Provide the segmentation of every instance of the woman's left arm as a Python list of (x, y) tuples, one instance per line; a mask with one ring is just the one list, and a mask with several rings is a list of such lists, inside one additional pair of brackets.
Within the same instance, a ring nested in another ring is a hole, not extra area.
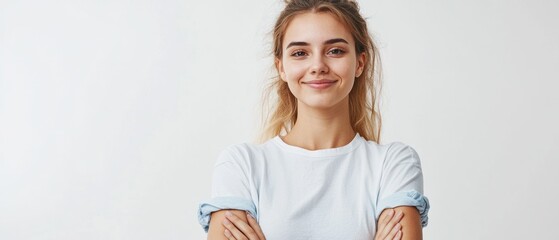
[[(401, 240), (422, 240), (422, 227), (421, 220), (419, 212), (416, 207), (410, 206), (400, 206), (393, 208), (395, 213), (402, 212), (403, 216), (399, 223), (401, 227), (402, 237), (401, 235)], [(381, 215), (379, 219), (383, 219), (387, 215), (389, 211), (384, 210)]]
[[(383, 167), (379, 195), (377, 203), (377, 208), (381, 215), (385, 213), (384, 209), (392, 208), (403, 212), (404, 216), (401, 221), (402, 237), (403, 240), (422, 240), (422, 228), (427, 226), (428, 222), (428, 212), (430, 208), (429, 201), (423, 194), (423, 177), (420, 160), (416, 151), (408, 145), (396, 142), (390, 145), (387, 151)], [(376, 219), (383, 219), (379, 217)]]

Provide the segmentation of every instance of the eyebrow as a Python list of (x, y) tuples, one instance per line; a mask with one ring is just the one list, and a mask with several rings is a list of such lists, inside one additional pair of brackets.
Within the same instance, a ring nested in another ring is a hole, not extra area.
[[(347, 41), (342, 38), (333, 38), (335, 39), (330, 39), (325, 41), (324, 44), (332, 44), (336, 43), (341, 42), (348, 44), (350, 44)], [(310, 44), (306, 42), (292, 42), (287, 45), (286, 49), (291, 47), (294, 46), (309, 46)]]

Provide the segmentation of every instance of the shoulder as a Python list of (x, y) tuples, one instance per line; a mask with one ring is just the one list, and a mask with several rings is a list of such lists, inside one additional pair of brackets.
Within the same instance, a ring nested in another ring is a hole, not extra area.
[(393, 142), (389, 144), (387, 144), (387, 156), (398, 157), (409, 157), (418, 158), (417, 153), (415, 149), (409, 145), (401, 142)]
[(412, 153), (416, 153), (415, 149), (409, 145), (405, 143), (399, 141), (395, 141), (387, 143), (382, 143), (380, 144), (376, 142), (368, 140), (363, 139), (367, 148), (367, 149), (379, 152), (379, 153), (388, 154), (393, 154)]
[(409, 145), (401, 142), (393, 142), (388, 145), (386, 155), (384, 160), (386, 165), (397, 164), (407, 164), (416, 165), (420, 167), (420, 159), (415, 149)]
[(419, 157), (416, 150), (411, 146), (405, 143), (397, 141), (387, 143), (379, 144), (373, 141), (366, 141), (366, 146), (369, 151), (376, 153), (379, 158), (382, 159), (383, 163), (386, 164), (393, 162), (399, 162), (412, 161), (419, 162)]

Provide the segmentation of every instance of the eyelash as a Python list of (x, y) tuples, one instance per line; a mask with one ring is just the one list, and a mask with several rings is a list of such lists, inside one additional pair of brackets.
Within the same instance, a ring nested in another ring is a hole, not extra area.
[(291, 56), (296, 57), (302, 57), (302, 55), (297, 55), (300, 53), (305, 53), (303, 51), (299, 50), (297, 51), (295, 51), (295, 52), (291, 54)]
[[(328, 53), (335, 51), (338, 51), (339, 53), (337, 54), (333, 54), (336, 55), (341, 55), (345, 53), (345, 51), (341, 49), (337, 48), (335, 48), (331, 50)], [(291, 56), (296, 57), (301, 57), (304, 55), (297, 55), (300, 53), (304, 53), (304, 51), (300, 50), (298, 50), (291, 54)]]
[(330, 52), (335, 51), (339, 51), (339, 53), (335, 55), (340, 55), (345, 53), (345, 51), (341, 49), (337, 48), (330, 50)]

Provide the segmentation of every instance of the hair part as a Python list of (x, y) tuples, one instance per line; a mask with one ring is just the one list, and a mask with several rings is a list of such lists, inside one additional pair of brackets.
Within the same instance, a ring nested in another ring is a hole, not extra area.
[(351, 33), (355, 43), (355, 48), (357, 55), (365, 54), (364, 68), (362, 74), (356, 78), (354, 85), (349, 94), (349, 103), (350, 121), (352, 128), (367, 140), (379, 143), (381, 131), (381, 117), (379, 109), (379, 99), (381, 87), (381, 69), (380, 56), (376, 46), (368, 30), (366, 20), (360, 15), (358, 4), (352, 0), (285, 0), (286, 5), (276, 21), (273, 31), (273, 47), (272, 52), (274, 56), (276, 72), (277, 74), (267, 86), (264, 91), (262, 105), (262, 127), (259, 142), (263, 142), (280, 134), (289, 132), (297, 120), (297, 99), (290, 91), (287, 83), (281, 80), (277, 66), (277, 61), (281, 61), (283, 51), (282, 47), (284, 35), (289, 24), (297, 15), (308, 12), (317, 13), (330, 13), (346, 26)]

